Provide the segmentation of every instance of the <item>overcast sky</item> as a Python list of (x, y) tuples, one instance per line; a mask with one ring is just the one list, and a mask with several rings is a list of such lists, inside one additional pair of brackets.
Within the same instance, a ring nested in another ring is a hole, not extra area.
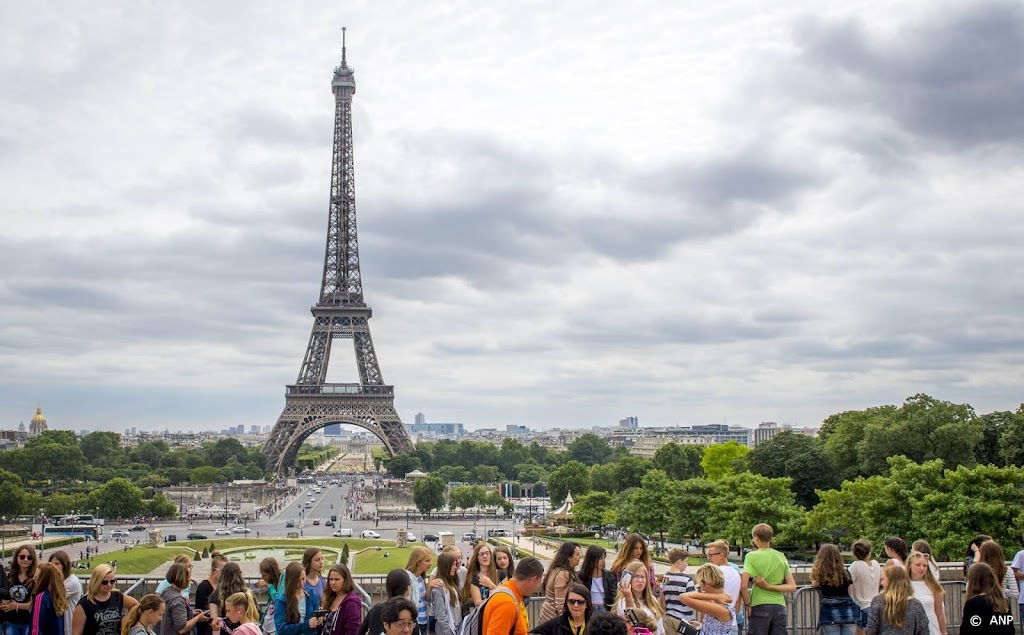
[[(27, 422), (41, 403), (52, 427), (77, 429), (196, 428), (275, 423), (306, 348), (323, 266), (333, 121), (332, 72), (341, 55), (341, 26), (348, 26), (348, 60), (358, 82), (354, 108), (357, 204), (363, 281), (380, 365), (404, 420), (459, 421), (471, 427), (611, 425), (632, 414), (644, 425), (781, 422), (815, 426), (831, 413), (893, 403), (920, 392), (988, 411), (1016, 409), (1024, 397), (1024, 5), (1016, 1), (536, 2), (378, 0), (373, 2), (8, 2), (0, 5), (0, 181), (4, 197), (0, 245), (0, 428)], [(338, 342), (328, 378), (356, 381), (351, 345)]]

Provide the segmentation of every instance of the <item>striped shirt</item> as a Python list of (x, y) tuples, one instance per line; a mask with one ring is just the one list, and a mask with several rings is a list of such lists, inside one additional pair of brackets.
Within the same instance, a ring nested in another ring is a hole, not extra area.
[(679, 597), (682, 593), (693, 592), (696, 588), (691, 578), (682, 573), (666, 572), (663, 577), (662, 585), (666, 608), (666, 613), (678, 619), (693, 620), (696, 616), (695, 611), (681, 602)]

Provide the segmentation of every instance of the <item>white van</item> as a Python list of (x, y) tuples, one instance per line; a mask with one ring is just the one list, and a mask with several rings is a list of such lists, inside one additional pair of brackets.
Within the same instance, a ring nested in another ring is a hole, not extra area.
[(333, 534), (334, 537), (353, 537), (353, 530), (350, 528), (338, 528)]
[(361, 538), (368, 539), (380, 539), (382, 535), (372, 530), (364, 530), (361, 534)]

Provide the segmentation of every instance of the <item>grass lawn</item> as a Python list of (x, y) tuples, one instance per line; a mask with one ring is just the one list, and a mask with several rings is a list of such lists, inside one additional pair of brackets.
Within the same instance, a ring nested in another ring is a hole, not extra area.
[[(308, 546), (329, 547), (340, 549), (347, 543), (351, 552), (373, 545), (377, 545), (394, 550), (394, 545), (392, 541), (340, 538), (268, 539), (217, 537), (217, 540), (185, 541), (166, 543), (164, 548), (154, 548), (146, 546), (137, 546), (127, 551), (113, 551), (95, 556), (91, 560), (93, 568), (99, 564), (109, 564), (113, 559), (118, 561), (118, 574), (133, 575), (144, 575), (166, 562), (172, 561), (178, 554), (186, 553), (193, 556), (195, 550), (201, 551), (213, 545), (218, 550), (255, 546), (272, 546), (296, 548), (303, 548)], [(66, 550), (73, 560), (77, 557), (77, 551), (73, 546)], [(76, 569), (75, 573), (84, 574), (89, 573), (89, 569)], [(405, 566), (404, 558), (400, 566)]]
[[(386, 574), (395, 568), (404, 568), (407, 563), (412, 547), (399, 548), (382, 546), (381, 551), (371, 550), (356, 555), (354, 575), (373, 574)], [(389, 557), (383, 557), (386, 552)], [(433, 561), (436, 563), (436, 556)]]

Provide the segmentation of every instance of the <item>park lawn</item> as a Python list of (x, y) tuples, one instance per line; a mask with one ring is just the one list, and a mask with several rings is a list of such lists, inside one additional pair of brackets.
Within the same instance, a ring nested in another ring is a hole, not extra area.
[(205, 540), (181, 541), (176, 543), (201, 551), (205, 548), (216, 547), (212, 550), (221, 550), (241, 547), (264, 546), (275, 546), (295, 548), (309, 546), (328, 547), (342, 549), (345, 544), (349, 545), (350, 552), (376, 545), (394, 547), (394, 541), (351, 538), (317, 537), (308, 537), (291, 539), (287, 538), (232, 538), (216, 536)]
[[(157, 548), (146, 546), (137, 546), (127, 551), (113, 551), (91, 557), (91, 563), (93, 567), (102, 564), (109, 564), (114, 560), (118, 560), (117, 573), (128, 575), (144, 575), (161, 565), (174, 559), (179, 554), (193, 555), (193, 550), (183, 547), (171, 547)], [(90, 574), (90, 569), (76, 569), (74, 573), (83, 574)], [(68, 555), (74, 557), (78, 554), (72, 549), (68, 549)]]
[[(413, 547), (406, 547), (402, 548), (382, 546), (381, 550), (370, 550), (356, 554), (353, 575), (386, 574), (393, 569), (403, 569), (406, 565)], [(433, 561), (436, 565), (436, 556)]]

